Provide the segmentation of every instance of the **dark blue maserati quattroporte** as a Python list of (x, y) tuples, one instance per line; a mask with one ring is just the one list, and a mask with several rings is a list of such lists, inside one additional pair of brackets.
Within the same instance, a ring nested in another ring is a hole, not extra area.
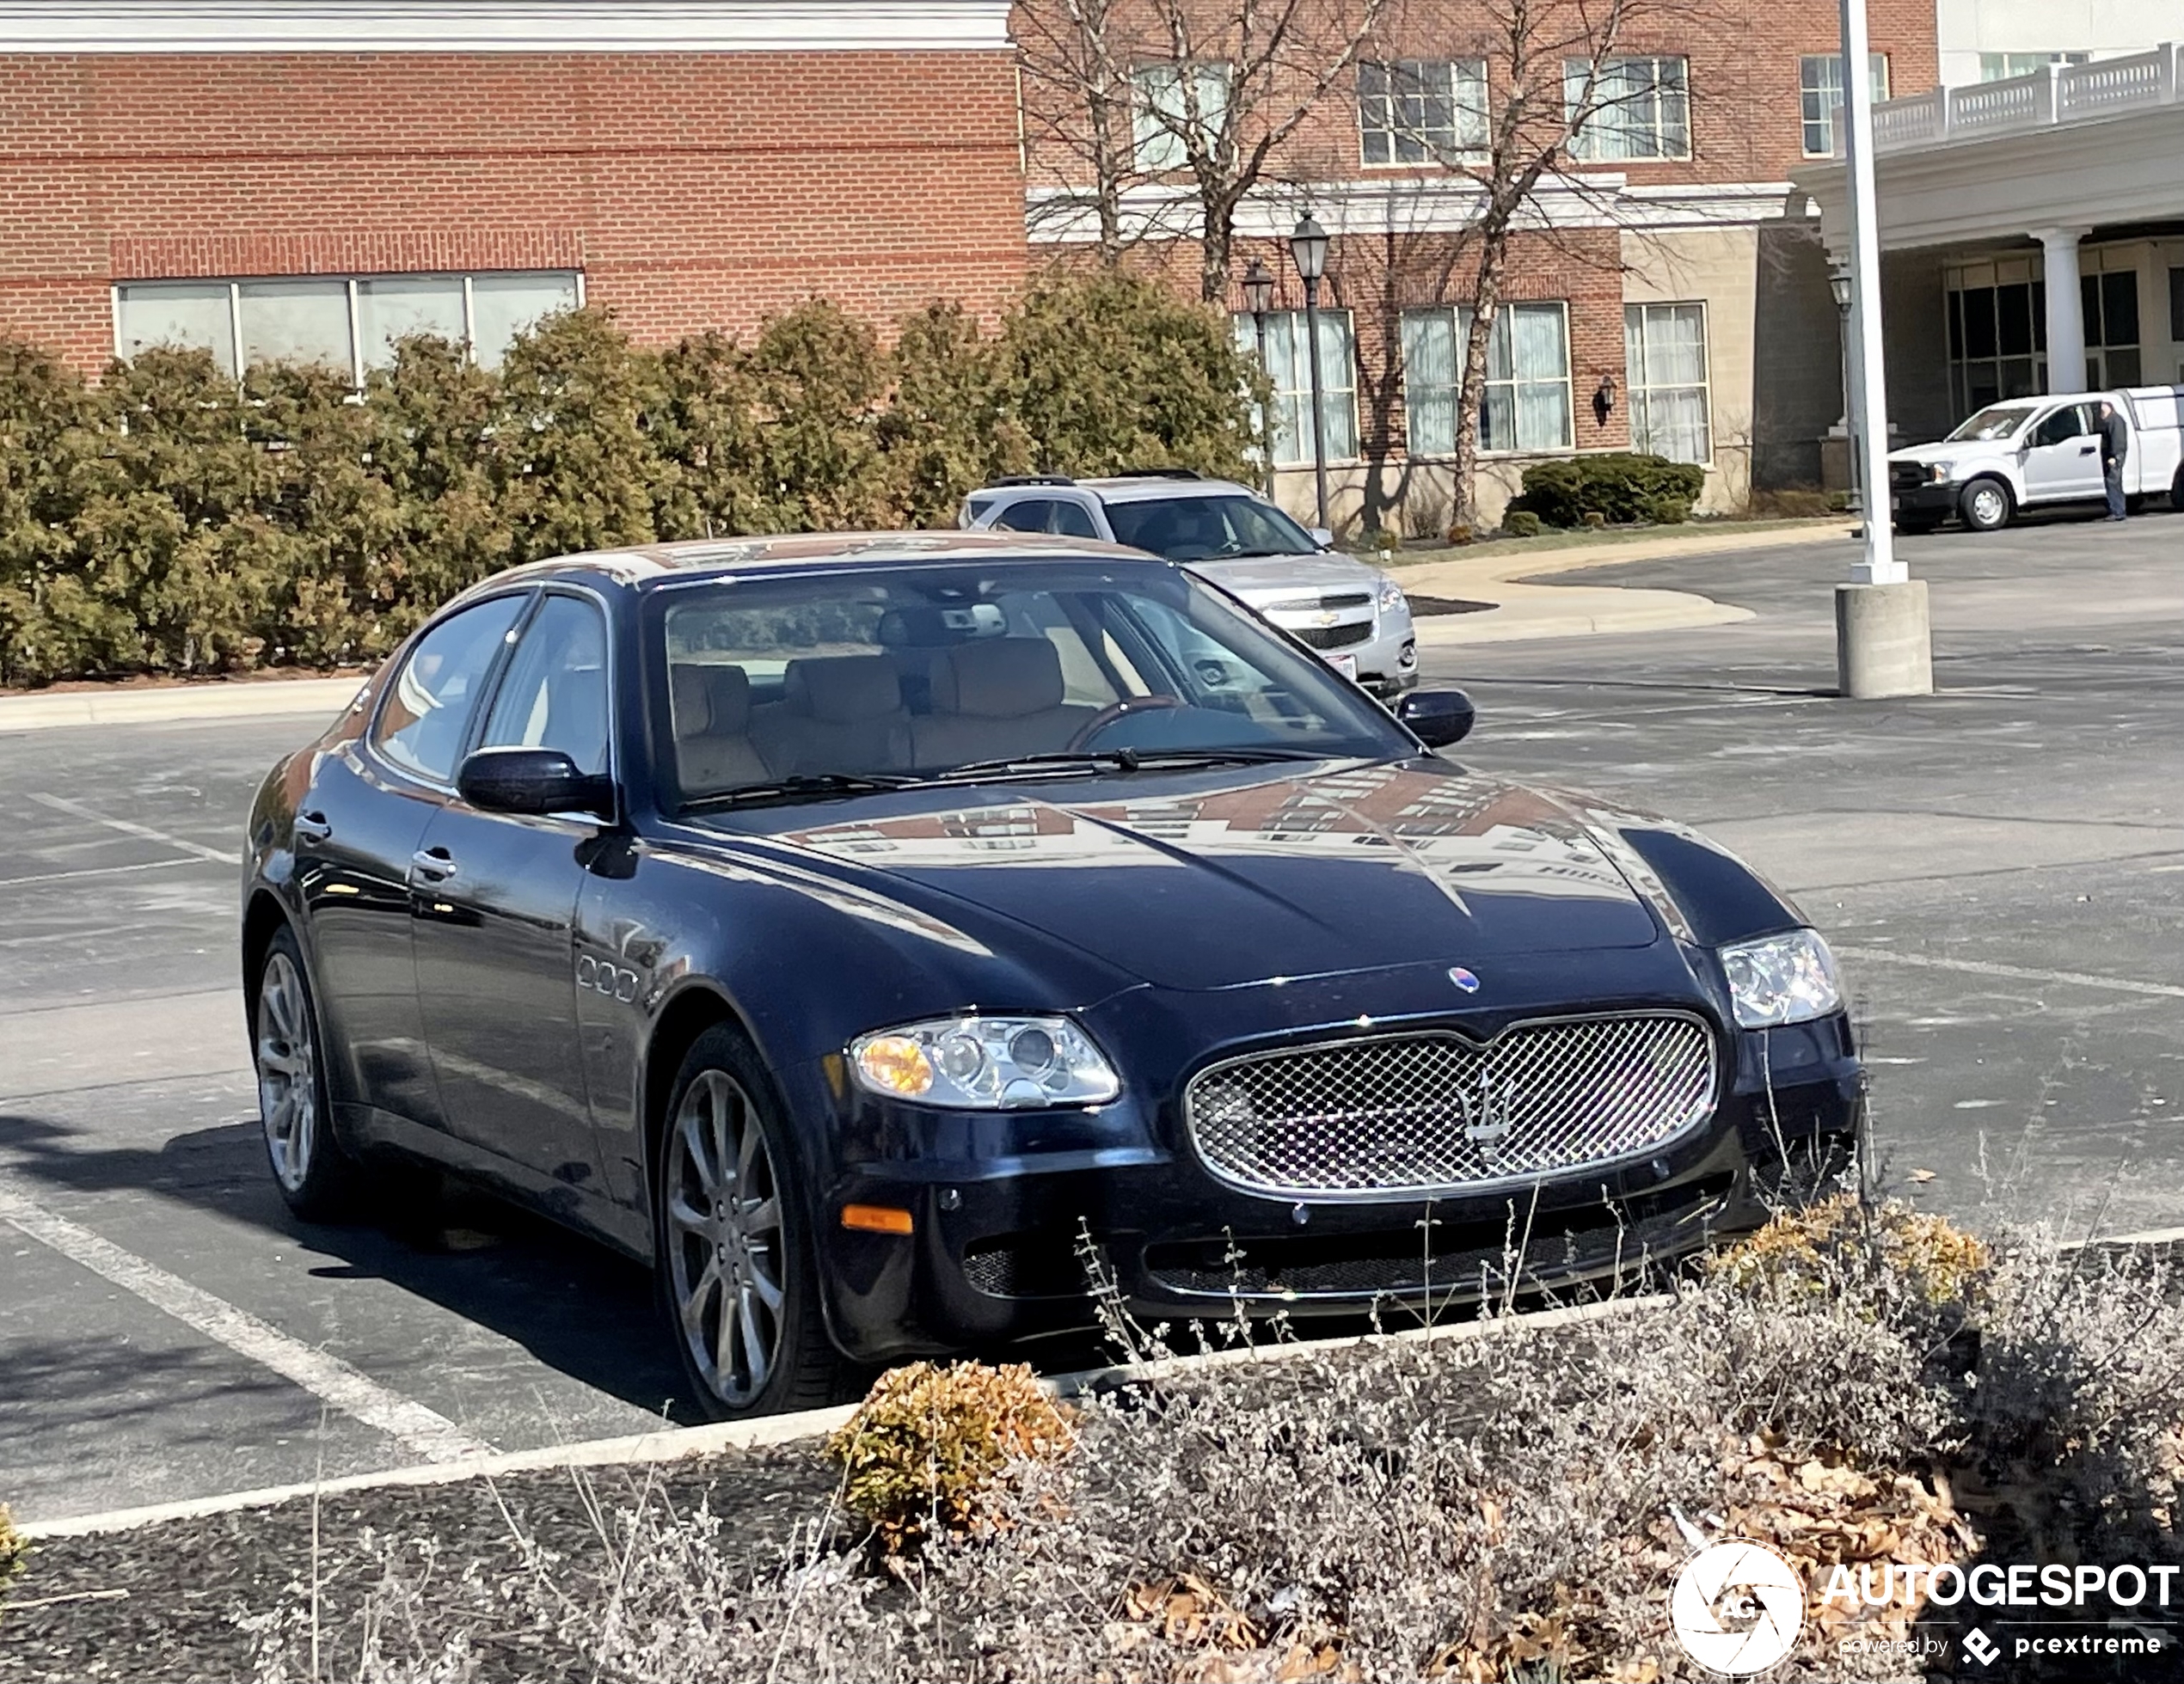
[(250, 814), (242, 943), (270, 1167), (304, 1217), (359, 1208), (390, 1160), (423, 1160), (476, 1180), (653, 1265), (666, 1323), (704, 1406), (727, 1416), (823, 1401), (859, 1366), (1085, 1326), (1087, 1236), (1135, 1312), (1154, 1319), (1347, 1313), (1546, 1288), (1675, 1257), (1752, 1223), (1783, 1161), (1843, 1144), (1859, 1126), (1858, 1068), (1830, 953), (1798, 911), (1731, 855), (1685, 828), (1583, 796), (1507, 784), (1436, 757), (1473, 719), (1461, 692), (1415, 691), (1392, 714), (1298, 643), (1182, 567), (1118, 548), (1004, 533), (788, 536), (578, 555), (505, 573), (467, 592), (415, 634), (323, 736), (273, 769)]

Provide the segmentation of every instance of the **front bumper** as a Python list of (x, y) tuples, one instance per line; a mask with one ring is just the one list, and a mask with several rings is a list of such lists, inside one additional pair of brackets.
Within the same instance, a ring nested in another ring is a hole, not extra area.
[[(1723, 1045), (1722, 1089), (1713, 1117), (1637, 1161), (1580, 1167), (1475, 1196), (1303, 1201), (1240, 1191), (1209, 1173), (1168, 1105), (1147, 1111), (1132, 1094), (1092, 1111), (954, 1116), (874, 1103), (853, 1131), (917, 1151), (850, 1166), (822, 1203), (819, 1250), (831, 1330), (846, 1353), (867, 1362), (933, 1355), (1092, 1325), (1089, 1271), (1103, 1271), (1132, 1314), (1150, 1323), (1234, 1315), (1358, 1316), (1382, 1309), (1423, 1309), (1620, 1277), (1699, 1250), (1764, 1222), (1764, 1194), (1784, 1164), (1853, 1140), (1860, 1121), (1860, 1075), (1846, 1020), (1840, 1014), (1809, 1025), (1736, 1034)], [(914, 1233), (902, 1237), (842, 1230), (833, 1216), (846, 1203), (888, 1205), (912, 1212)]]
[(1892, 481), (1891, 488), (1892, 508), (1896, 514), (1924, 514), (1943, 516), (1954, 512), (1960, 487), (1956, 483), (1922, 481), (1915, 485), (1899, 485)]

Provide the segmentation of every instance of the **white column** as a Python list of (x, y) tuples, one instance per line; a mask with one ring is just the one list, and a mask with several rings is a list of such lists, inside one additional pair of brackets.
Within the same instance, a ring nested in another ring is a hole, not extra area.
[(2087, 364), (2079, 260), (2079, 242), (2090, 231), (2084, 227), (2041, 230), (2034, 234), (2043, 246), (2049, 391), (2060, 394), (2084, 390)]
[(1888, 490), (1886, 404), (1880, 302), (1880, 260), (1865, 0), (1841, 0), (1846, 205), (1850, 239), (1850, 421), (1863, 495), (1864, 554), (1851, 567), (1854, 584), (1891, 585), (1907, 580), (1907, 569), (1894, 555)]

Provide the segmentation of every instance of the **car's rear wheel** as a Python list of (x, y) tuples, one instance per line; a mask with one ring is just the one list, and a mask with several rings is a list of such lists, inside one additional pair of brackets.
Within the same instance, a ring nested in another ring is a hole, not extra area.
[(1972, 530), (1985, 532), (1997, 530), (2008, 524), (2013, 511), (2009, 490), (1999, 481), (1990, 477), (1973, 480), (1960, 495), (1959, 511), (1965, 525)]
[(290, 1209), (304, 1220), (324, 1222), (346, 1214), (353, 1208), (359, 1185), (358, 1167), (341, 1147), (332, 1128), (318, 1017), (305, 963), (293, 933), (284, 927), (271, 938), (260, 971), (254, 1012), (254, 1058), (264, 1137), (273, 1178)]
[(856, 1378), (827, 1338), (819, 1306), (816, 1262), (781, 1118), (763, 1067), (746, 1039), (725, 1024), (702, 1033), (686, 1056), (674, 1086), (658, 1152), (654, 1229), (658, 1280), (664, 1314), (698, 1403), (715, 1419), (753, 1416), (837, 1402)]

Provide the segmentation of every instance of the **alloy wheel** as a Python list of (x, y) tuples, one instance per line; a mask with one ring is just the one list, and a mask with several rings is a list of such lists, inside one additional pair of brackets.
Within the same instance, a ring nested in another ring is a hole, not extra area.
[(779, 1185), (757, 1112), (744, 1088), (728, 1074), (712, 1069), (699, 1072), (685, 1091), (671, 1127), (666, 1191), (668, 1261), (678, 1321), (693, 1363), (715, 1396), (730, 1408), (747, 1408), (764, 1390), (778, 1362), (785, 1301), (786, 1258)]
[(276, 952), (267, 962), (258, 996), (255, 1059), (262, 1122), (273, 1171), (281, 1186), (291, 1194), (299, 1191), (310, 1174), (316, 1148), (318, 1124), (315, 1056), (308, 1002), (300, 971), (286, 953)]
[(1998, 488), (1985, 487), (1975, 491), (1972, 497), (1972, 506), (1975, 517), (1980, 525), (1989, 527), (1999, 525), (2007, 511), (2003, 493)]

